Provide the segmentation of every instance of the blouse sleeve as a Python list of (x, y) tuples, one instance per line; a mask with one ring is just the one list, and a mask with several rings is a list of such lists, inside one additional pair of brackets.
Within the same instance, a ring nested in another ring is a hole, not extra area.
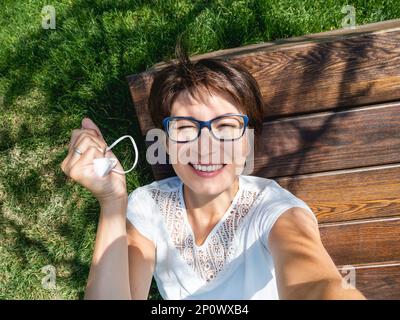
[(144, 236), (155, 243), (154, 218), (153, 214), (152, 205), (153, 199), (148, 195), (148, 191), (143, 187), (139, 187), (130, 193), (128, 198), (127, 211), (127, 218), (134, 227)]
[(305, 209), (311, 215), (317, 225), (318, 221), (315, 215), (311, 209), (304, 201), (297, 197), (289, 191), (282, 187), (275, 181), (273, 179), (271, 190), (268, 196), (266, 197), (264, 206), (261, 210), (260, 221), (259, 226), (260, 228), (259, 233), (261, 237), (263, 243), (268, 250), (270, 250), (268, 243), (268, 237), (271, 229), (278, 218), (287, 210), (293, 207), (300, 207)]

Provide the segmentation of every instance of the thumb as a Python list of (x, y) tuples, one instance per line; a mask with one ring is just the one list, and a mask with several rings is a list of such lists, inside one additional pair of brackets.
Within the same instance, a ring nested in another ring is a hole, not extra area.
[(82, 121), (82, 129), (92, 129), (96, 131), (99, 137), (103, 138), (102, 134), (100, 130), (94, 122), (89, 118), (85, 117)]

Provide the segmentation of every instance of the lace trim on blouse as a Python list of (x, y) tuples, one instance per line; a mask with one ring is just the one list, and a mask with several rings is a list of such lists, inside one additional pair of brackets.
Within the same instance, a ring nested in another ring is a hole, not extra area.
[(231, 204), (229, 212), (226, 213), (208, 235), (204, 243), (200, 246), (195, 245), (192, 231), (185, 219), (186, 211), (185, 205), (182, 201), (183, 197), (181, 183), (180, 187), (172, 191), (163, 191), (156, 189), (151, 189), (151, 195), (159, 207), (164, 219), (169, 234), (176, 249), (178, 249), (182, 258), (191, 268), (195, 273), (208, 282), (216, 277), (217, 275), (232, 258), (234, 251), (234, 241), (236, 233), (243, 220), (251, 210), (260, 192), (239, 188), (238, 193)]

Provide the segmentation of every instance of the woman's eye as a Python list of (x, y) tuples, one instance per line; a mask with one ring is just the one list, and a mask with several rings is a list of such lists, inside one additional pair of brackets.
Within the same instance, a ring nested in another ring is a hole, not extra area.
[(237, 126), (230, 124), (223, 124), (218, 126), (220, 127), (218, 128), (224, 127), (233, 128)]
[(193, 128), (197, 128), (193, 126), (180, 126), (182, 127), (178, 127), (178, 129), (182, 129)]

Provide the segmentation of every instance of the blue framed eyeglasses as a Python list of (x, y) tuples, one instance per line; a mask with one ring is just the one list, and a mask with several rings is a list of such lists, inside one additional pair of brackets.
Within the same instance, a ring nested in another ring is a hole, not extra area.
[(201, 121), (192, 117), (178, 116), (167, 117), (163, 119), (162, 123), (164, 130), (172, 141), (179, 143), (184, 143), (196, 140), (200, 135), (203, 127), (207, 127), (215, 139), (222, 141), (231, 141), (236, 140), (242, 137), (248, 125), (249, 119), (247, 115), (241, 114), (229, 113), (214, 118), (207, 121)]

